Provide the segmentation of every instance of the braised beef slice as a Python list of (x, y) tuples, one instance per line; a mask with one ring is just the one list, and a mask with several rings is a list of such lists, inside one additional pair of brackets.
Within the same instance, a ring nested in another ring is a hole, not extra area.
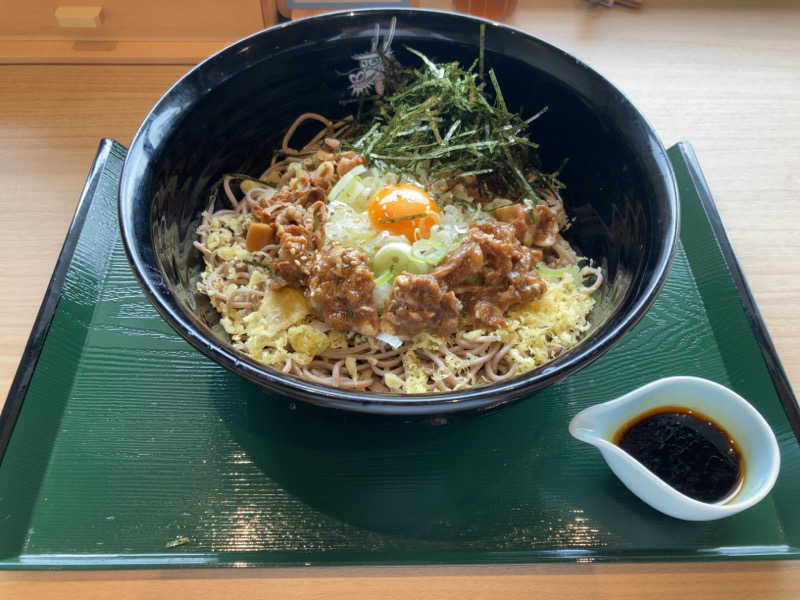
[(381, 329), (404, 338), (421, 331), (433, 331), (441, 335), (448, 335), (458, 330), (462, 307), (474, 323), (481, 326), (500, 327), (507, 325), (503, 315), (510, 306), (536, 299), (544, 293), (546, 286), (536, 272), (536, 265), (542, 258), (542, 251), (522, 245), (512, 224), (489, 220), (472, 225), (466, 237), (448, 254), (434, 271), (427, 275), (402, 274), (396, 277), (381, 319)]
[(347, 151), (339, 155), (339, 159), (336, 168), (336, 173), (340, 178), (356, 166), (365, 164), (366, 160), (363, 155), (356, 155), (356, 153), (352, 151)]
[(337, 244), (327, 244), (315, 252), (311, 265), (309, 282), (306, 294), (310, 307), (318, 317), (334, 329), (342, 331), (353, 331), (366, 335), (375, 335), (378, 331), (378, 317), (373, 297), (374, 283), (373, 275), (369, 268), (369, 260), (363, 252), (355, 249), (347, 249)]
[[(304, 168), (308, 170), (309, 174), (296, 176), (296, 171), (290, 167), (279, 185), (281, 191), (275, 193), (269, 198), (261, 198), (257, 206), (252, 209), (252, 213), (255, 219), (261, 222), (270, 223), (274, 221), (277, 214), (280, 210), (288, 206), (298, 206), (302, 208), (307, 208), (318, 202), (325, 202), (329, 191), (344, 174), (356, 165), (365, 163), (365, 158), (350, 151), (339, 154), (318, 151), (314, 157), (310, 157), (303, 162)], [(291, 185), (286, 185), (291, 179)]]
[(556, 211), (544, 205), (537, 205), (534, 209), (536, 221), (535, 231), (533, 239), (533, 245), (541, 247), (548, 247), (554, 244), (560, 228)]
[(381, 322), (381, 330), (405, 338), (422, 331), (433, 331), (445, 337), (458, 331), (462, 306), (452, 291), (448, 292), (443, 291), (438, 281), (432, 275), (418, 275), (403, 273), (395, 278), (390, 294), (385, 304)]
[(560, 228), (557, 212), (546, 205), (538, 205), (534, 207), (535, 225), (532, 221), (529, 212), (522, 204), (514, 204), (493, 210), (493, 215), (497, 220), (511, 224), (519, 241), (526, 246), (533, 246), (548, 247), (553, 245)]
[(449, 253), (431, 274), (447, 290), (453, 291), (475, 324), (493, 327), (501, 327), (506, 325), (503, 315), (510, 306), (527, 302), (540, 297), (547, 288), (536, 270), (536, 265), (542, 258), (541, 250), (527, 247), (520, 243), (513, 225), (493, 220), (486, 220), (472, 225), (467, 235), (457, 247)]
[(303, 287), (307, 281), (313, 252), (311, 240), (311, 233), (301, 225), (291, 224), (284, 226), (279, 224), (278, 229), (279, 248), (278, 258), (272, 265), (273, 272), (281, 281), (275, 283), (274, 287), (282, 287), (286, 285), (293, 287)]
[(321, 247), (324, 237), (324, 226), (326, 211), (324, 202), (318, 201), (307, 208), (297, 205), (286, 205), (275, 213), (274, 223), (277, 229), (277, 239), (279, 246), (277, 258), (271, 267), (278, 279), (272, 283), (274, 288), (287, 286), (303, 288), (307, 283), (314, 252)]

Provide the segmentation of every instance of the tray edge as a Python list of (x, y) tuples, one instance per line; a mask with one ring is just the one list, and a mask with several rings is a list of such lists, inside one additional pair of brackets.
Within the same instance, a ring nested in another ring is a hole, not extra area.
[(785, 413), (796, 439), (800, 445), (800, 408), (790, 382), (779, 358), (765, 322), (734, 251), (692, 145), (687, 141), (680, 141), (669, 149), (679, 152), (687, 167), (688, 172), (714, 236), (739, 297), (740, 302), (748, 323), (755, 337), (767, 369)]
[(63, 244), (21, 358), (0, 416), (0, 465), (1, 465), (19, 415), (61, 297), (73, 255), (102, 174), (113, 147), (117, 142), (109, 138), (103, 138), (100, 143)]

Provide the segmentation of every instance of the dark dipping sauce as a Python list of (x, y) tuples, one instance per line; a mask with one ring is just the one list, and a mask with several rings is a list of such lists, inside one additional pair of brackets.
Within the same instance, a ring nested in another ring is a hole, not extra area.
[(679, 406), (664, 406), (640, 415), (621, 428), (613, 438), (614, 443), (632, 456), (665, 482), (685, 495), (702, 502), (713, 503), (726, 499), (737, 491), (741, 484), (744, 472), (744, 463), (736, 443), (726, 431), (703, 414)]

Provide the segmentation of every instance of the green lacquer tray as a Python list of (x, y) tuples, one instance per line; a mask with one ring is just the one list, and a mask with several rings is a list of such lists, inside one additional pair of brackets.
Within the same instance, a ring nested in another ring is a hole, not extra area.
[[(142, 294), (126, 262), (116, 226), (116, 190), (125, 149), (112, 141), (103, 141), (0, 421), (0, 567), (20, 568), (489, 563), (613, 560), (666, 560), (800, 557), (800, 448), (794, 435), (800, 430), (798, 407), (728, 242), (690, 147), (683, 143), (669, 150), (680, 184), (682, 207), (681, 243), (667, 284), (647, 316), (611, 351), (583, 370), (527, 399), (487, 413), (409, 422), (323, 409), (274, 396), (223, 369), (193, 349), (166, 325)], [(661, 377), (678, 374), (707, 377), (733, 388), (759, 408), (776, 433), (782, 453), (782, 469), (774, 490), (757, 506), (725, 520), (704, 523), (682, 522), (660, 514), (634, 497), (609, 471), (597, 450), (570, 438), (566, 425), (576, 412)]]

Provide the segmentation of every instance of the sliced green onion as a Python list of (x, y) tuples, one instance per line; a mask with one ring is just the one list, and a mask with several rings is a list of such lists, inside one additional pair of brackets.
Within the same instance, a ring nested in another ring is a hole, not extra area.
[(364, 165), (357, 165), (345, 174), (334, 186), (328, 194), (328, 199), (331, 201), (335, 201), (354, 180), (358, 176), (368, 171)]
[(373, 272), (381, 272), (389, 270), (399, 272), (405, 269), (411, 259), (411, 246), (403, 242), (391, 242), (386, 244), (376, 252), (372, 262)]
[(573, 265), (570, 265), (566, 267), (558, 269), (553, 269), (544, 265), (540, 263), (537, 268), (540, 274), (554, 277), (563, 275), (571, 272), (575, 272), (577, 266)]
[(515, 203), (509, 199), (499, 197), (495, 197), (493, 200), (483, 206), (483, 209), (488, 212), (492, 212), (498, 208), (500, 208), (513, 205)]
[(378, 236), (378, 232), (374, 230), (357, 230), (347, 226), (344, 226), (343, 229), (347, 234), (350, 240), (358, 242), (359, 241), (365, 242), (373, 239)]
[(427, 240), (423, 239), (416, 242), (411, 248), (411, 258), (425, 263), (431, 265), (437, 265), (447, 253), (448, 248), (429, 239)]
[(366, 200), (368, 200), (369, 194), (369, 190), (361, 181), (357, 176), (339, 197), (344, 202), (358, 210), (363, 210), (366, 206)]
[(374, 280), (376, 286), (380, 285), (389, 281), (393, 278), (395, 274), (390, 270), (385, 271)]
[(389, 242), (379, 249), (375, 254), (372, 261), (372, 270), (376, 273), (381, 273), (385, 271), (390, 271), (395, 275), (403, 271), (407, 271), (416, 274), (426, 274), (430, 269), (430, 263), (423, 260), (419, 260), (412, 256), (412, 247), (408, 243), (399, 242)]
[(413, 257), (411, 257), (405, 268), (405, 270), (411, 273), (416, 274), (427, 274), (430, 270), (430, 264), (424, 261), (417, 260)]

